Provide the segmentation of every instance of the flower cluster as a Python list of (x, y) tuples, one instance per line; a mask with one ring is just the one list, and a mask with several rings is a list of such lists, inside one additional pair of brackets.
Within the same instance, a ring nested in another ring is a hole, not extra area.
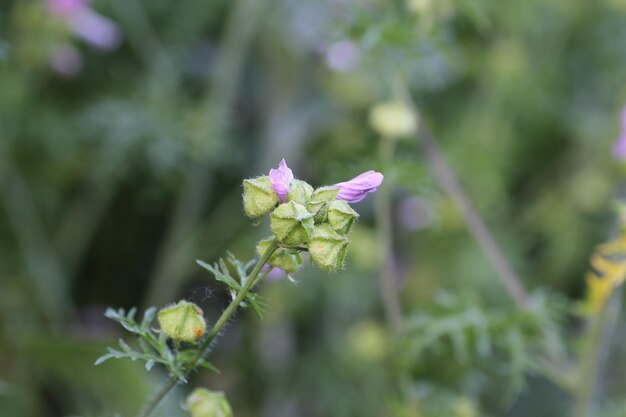
[(269, 265), (289, 273), (295, 272), (303, 262), (299, 253), (306, 250), (310, 253), (312, 261), (325, 271), (332, 271), (342, 268), (349, 241), (347, 237), (354, 222), (358, 219), (359, 215), (349, 204), (359, 202), (379, 187), (383, 180), (383, 175), (374, 171), (368, 171), (348, 181), (315, 189), (304, 181), (296, 179), (283, 159), (277, 169), (270, 170), (269, 175), (243, 181), (243, 199), (245, 213), (252, 218), (257, 218), (269, 213), (273, 236), (260, 242), (257, 248), (260, 256), (275, 240), (279, 246), (269, 259)]

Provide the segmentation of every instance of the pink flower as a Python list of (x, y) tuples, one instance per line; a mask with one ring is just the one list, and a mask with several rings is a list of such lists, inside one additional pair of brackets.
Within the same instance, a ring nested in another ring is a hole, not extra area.
[(47, 3), (48, 10), (53, 14), (60, 16), (68, 16), (79, 11), (88, 7), (89, 0), (48, 0)]
[(621, 119), (621, 131), (620, 136), (614, 144), (612, 150), (613, 156), (617, 159), (621, 161), (626, 160), (626, 106), (622, 112)]
[(270, 269), (265, 278), (271, 281), (277, 280), (285, 277), (286, 275), (285, 271), (277, 267), (271, 267), (265, 264), (262, 270), (265, 271), (268, 269)]
[(621, 161), (626, 160), (626, 135), (622, 135), (614, 144), (612, 150), (613, 156), (617, 159)]
[(51, 59), (51, 66), (56, 72), (65, 77), (74, 77), (82, 70), (83, 62), (81, 55), (73, 46), (67, 44), (63, 44), (54, 49)]
[(63, 20), (69, 29), (78, 37), (95, 48), (106, 50), (111, 50), (118, 46), (121, 38), (119, 31), (115, 23), (91, 9), (88, 4), (88, 0), (47, 0), (47, 6), (50, 13)]
[(359, 202), (365, 198), (367, 194), (375, 191), (381, 184), (384, 178), (382, 174), (376, 171), (370, 170), (348, 181), (335, 184), (336, 187), (339, 187), (339, 192), (336, 199), (344, 200), (349, 203), (354, 203)]
[(326, 60), (327, 64), (330, 68), (339, 72), (348, 72), (354, 69), (358, 64), (360, 52), (357, 45), (353, 42), (348, 40), (344, 40), (331, 44), (326, 53)]
[(283, 158), (279, 164), (278, 169), (271, 169), (269, 173), (269, 177), (273, 188), (277, 195), (280, 202), (283, 203), (289, 190), (290, 181), (294, 179), (294, 177), (291, 169), (289, 169), (284, 159)]

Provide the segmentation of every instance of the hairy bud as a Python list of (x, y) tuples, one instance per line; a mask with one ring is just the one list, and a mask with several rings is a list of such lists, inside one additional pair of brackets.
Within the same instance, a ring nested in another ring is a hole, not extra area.
[(304, 181), (298, 180), (292, 180), (287, 195), (287, 201), (293, 201), (301, 205), (305, 206), (310, 199), (313, 192), (313, 188), (309, 184)]
[(335, 201), (339, 192), (339, 187), (327, 186), (325, 187), (321, 187), (315, 190), (306, 206), (307, 210), (315, 215), (314, 219), (316, 223), (324, 223), (327, 219), (327, 215), (328, 203)]
[[(302, 263), (302, 259), (300, 254), (291, 252), (284, 248), (278, 248), (272, 255), (267, 263), (272, 267), (276, 267), (288, 273), (296, 272)], [(264, 254), (274, 239), (261, 240), (257, 246), (257, 251), (260, 257)]]
[(261, 217), (268, 212), (278, 204), (279, 200), (268, 175), (256, 178), (243, 180), (243, 189), (244, 187), (243, 197), (244, 209), (247, 216), (253, 218)]
[(197, 388), (186, 398), (186, 404), (187, 408), (190, 412), (192, 417), (232, 417), (233, 413), (231, 408), (223, 392), (217, 392), (202, 388)]
[(196, 343), (206, 331), (206, 325), (202, 310), (195, 304), (183, 300), (178, 303), (160, 310), (158, 314), (158, 321), (162, 332), (168, 337), (174, 340), (191, 343)]
[(327, 223), (314, 227), (313, 235), (309, 243), (309, 252), (313, 261), (323, 270), (328, 271), (332, 271), (343, 268), (344, 260), (349, 240), (336, 232)]
[(355, 221), (359, 216), (357, 212), (350, 207), (344, 200), (335, 200), (328, 205), (328, 222), (333, 229), (340, 234), (344, 235), (348, 234)]
[(277, 207), (271, 214), (271, 230), (280, 242), (290, 245), (298, 245), (306, 243), (309, 239), (314, 225), (313, 214), (309, 213), (304, 206), (293, 201), (290, 201)]

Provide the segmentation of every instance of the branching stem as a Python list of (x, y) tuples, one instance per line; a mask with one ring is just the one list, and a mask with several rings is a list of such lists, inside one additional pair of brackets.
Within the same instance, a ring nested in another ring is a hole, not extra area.
[[(214, 340), (245, 298), (248, 293), (258, 281), (257, 278), (263, 266), (278, 247), (276, 241), (273, 241), (253, 269), (246, 279), (241, 290), (224, 311), (210, 331), (200, 347), (198, 348), (196, 356), (192, 360), (192, 365), (186, 372), (185, 377), (187, 378), (197, 367), (201, 360), (209, 351)], [(175, 377), (172, 377), (145, 405), (137, 415), (137, 417), (148, 417), (160, 403), (179, 382)]]

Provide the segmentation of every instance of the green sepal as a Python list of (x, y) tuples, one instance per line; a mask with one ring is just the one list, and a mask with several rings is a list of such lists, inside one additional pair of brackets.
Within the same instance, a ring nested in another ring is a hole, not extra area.
[(336, 232), (327, 224), (323, 224), (315, 227), (308, 248), (312, 260), (324, 271), (334, 271), (343, 268), (347, 248), (349, 241), (346, 237), (341, 235)]
[(295, 179), (291, 181), (289, 187), (289, 191), (288, 191), (286, 200), (287, 202), (292, 201), (304, 206), (307, 204), (311, 197), (313, 192), (313, 187), (304, 181)]
[(272, 212), (270, 217), (271, 223), (271, 229), (278, 241), (288, 245), (298, 245), (305, 244), (309, 239), (313, 231), (314, 223), (313, 214), (309, 213), (304, 206), (293, 201), (288, 202), (280, 205)]
[(243, 181), (243, 189), (244, 187), (243, 198), (244, 210), (247, 216), (253, 218), (260, 217), (274, 208), (279, 202), (278, 197), (271, 184), (269, 176), (262, 176), (251, 179), (247, 179)]
[(345, 200), (335, 200), (328, 204), (328, 208), (327, 212), (328, 222), (335, 231), (343, 235), (348, 234), (355, 221), (359, 216), (357, 212), (351, 208)]
[(327, 222), (327, 214), (328, 204), (333, 201), (335, 201), (339, 191), (339, 188), (332, 186), (324, 186), (326, 187), (321, 187), (315, 190), (306, 206), (307, 210), (315, 215), (314, 220), (316, 224)]
[(205, 388), (197, 388), (186, 398), (186, 405), (192, 417), (232, 417), (233, 413), (231, 407), (226, 398), (224, 392), (219, 392), (211, 391)]
[[(276, 267), (281, 269), (287, 273), (295, 273), (302, 263), (302, 259), (299, 253), (294, 253), (294, 252), (284, 248), (278, 248), (272, 255), (268, 261), (268, 264), (272, 267)], [(258, 243), (257, 248), (257, 252), (261, 257), (274, 240), (273, 237), (269, 239), (265, 239)]]
[(206, 333), (206, 325), (202, 310), (195, 304), (183, 300), (178, 303), (160, 310), (157, 317), (162, 333), (173, 340), (191, 343), (196, 343)]

